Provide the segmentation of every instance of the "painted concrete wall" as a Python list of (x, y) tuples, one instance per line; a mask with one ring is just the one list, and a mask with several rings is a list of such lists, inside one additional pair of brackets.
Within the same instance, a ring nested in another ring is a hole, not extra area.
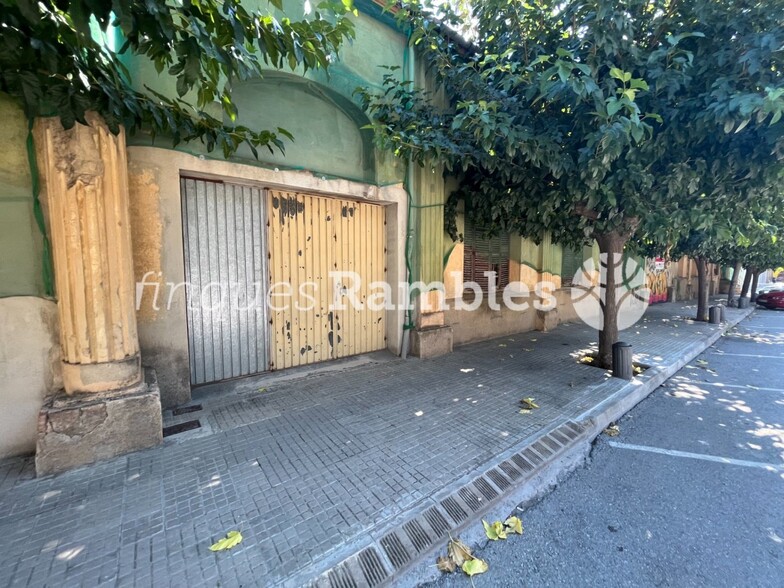
[(45, 397), (62, 387), (59, 339), (56, 302), (31, 296), (0, 298), (0, 458), (30, 453), (35, 450), (38, 415)]
[[(391, 154), (377, 151), (373, 146), (371, 131), (359, 129), (370, 121), (358, 109), (354, 91), (360, 86), (381, 87), (383, 75), (390, 72), (382, 66), (403, 66), (406, 47), (403, 35), (369, 16), (361, 13), (356, 17), (351, 17), (355, 24), (356, 39), (345, 44), (328, 74), (322, 71), (269, 71), (262, 80), (239, 82), (232, 88), (239, 108), (238, 124), (245, 124), (253, 128), (274, 130), (280, 126), (294, 134), (294, 142), (285, 139), (286, 155), (260, 148), (257, 161), (248, 148), (243, 148), (231, 159), (261, 166), (309, 170), (316, 174), (385, 185), (403, 181), (404, 164)], [(165, 73), (158, 74), (150, 61), (139, 56), (124, 56), (123, 60), (137, 87), (147, 86), (165, 95), (176, 96), (175, 79)], [(180, 151), (222, 159), (218, 150), (208, 154), (202, 144), (194, 142), (176, 147)], [(302, 10), (302, 2), (285, 2), (286, 14), (292, 18), (300, 18)], [(129, 145), (152, 145), (151, 140), (142, 133), (129, 138)], [(219, 118), (223, 116), (221, 107), (215, 102), (204, 110)], [(168, 146), (165, 138), (159, 136), (154, 143), (159, 146)], [(256, 2), (264, 10), (271, 6), (264, 2)], [(185, 100), (194, 100), (189, 94)]]
[[(238, 181), (266, 187), (278, 187), (305, 192), (347, 196), (388, 204), (386, 217), (388, 278), (393, 285), (405, 280), (405, 267), (402, 252), (405, 231), (406, 195), (401, 185), (381, 187), (338, 179), (323, 179), (308, 172), (270, 169), (232, 162), (207, 159), (171, 150), (138, 146), (128, 148), (134, 264), (137, 283), (141, 282), (145, 274), (153, 272), (146, 280), (160, 283), (157, 311), (153, 306), (154, 287), (145, 287), (137, 315), (142, 361), (156, 369), (160, 383), (162, 403), (167, 406), (188, 402), (190, 395), (185, 289), (173, 287), (185, 281), (180, 184), (180, 175)], [(386, 335), (390, 350), (398, 353), (402, 334), (403, 314), (401, 310), (386, 311)], [(394, 302), (400, 300), (396, 291)]]
[(56, 302), (37, 297), (43, 295), (42, 267), (42, 237), (34, 220), (31, 175), (26, 150), (27, 124), (22, 110), (15, 101), (5, 94), (0, 94), (0, 143), (3, 147), (0, 151), (0, 458), (34, 452), (38, 412), (45, 396), (59, 386), (60, 373)]
[[(499, 294), (498, 301), (501, 310), (492, 310), (486, 299), (476, 311), (458, 310), (454, 308), (455, 300), (447, 301), (451, 308), (445, 312), (445, 321), (453, 330), (454, 344), (459, 345), (524, 332), (534, 331), (536, 327), (536, 311), (533, 307), (523, 311), (513, 310), (505, 307)], [(578, 320), (571, 301), (571, 288), (562, 288), (552, 292), (556, 299), (556, 308), (553, 312), (557, 313), (557, 324), (563, 324)], [(532, 297), (529, 302), (534, 302)]]
[(30, 168), (28, 162), (26, 149), (27, 125), (23, 111), (13, 99), (7, 95), (0, 93), (0, 143), (2, 147), (0, 151), (0, 296), (29, 295), (43, 295), (41, 250), (42, 246), (41, 234), (34, 221)]
[[(288, 168), (321, 171), (330, 175), (372, 183), (376, 182), (374, 149), (369, 131), (360, 130), (368, 121), (351, 105), (319, 84), (291, 75), (271, 75), (262, 80), (238, 84), (233, 91), (233, 97), (240, 111), (239, 124), (257, 129), (283, 127), (295, 137), (294, 142), (287, 142), (286, 152), (264, 153), (262, 157), (266, 163)], [(254, 158), (248, 146), (242, 146), (235, 156), (254, 164)]]
[[(455, 346), (463, 344), (521, 332), (531, 331), (537, 328), (537, 310), (531, 306), (527, 310), (515, 310), (505, 307), (502, 298), (502, 293), (498, 293), (495, 301), (500, 308), (492, 310), (487, 294), (477, 310), (461, 310), (456, 307), (459, 298), (469, 305), (473, 298), (471, 293), (463, 293), (462, 281), (464, 244), (453, 243), (444, 264), (444, 279), (446, 286), (446, 302), (449, 308), (444, 315), (446, 324), (452, 327)], [(527, 300), (532, 306), (534, 299), (533, 293), (538, 281), (550, 281), (555, 288), (556, 307), (554, 311), (558, 324), (576, 321), (577, 317), (572, 304), (570, 288), (561, 288), (560, 273), (561, 247), (546, 238), (538, 245), (529, 239), (510, 235), (510, 282), (523, 282), (532, 294)], [(465, 215), (460, 204), (456, 221), (459, 233), (463, 232), (465, 224)], [(586, 247), (583, 254), (586, 259), (593, 254), (592, 247)], [(519, 304), (523, 304), (524, 298), (514, 300)], [(447, 235), (446, 242), (452, 243)]]

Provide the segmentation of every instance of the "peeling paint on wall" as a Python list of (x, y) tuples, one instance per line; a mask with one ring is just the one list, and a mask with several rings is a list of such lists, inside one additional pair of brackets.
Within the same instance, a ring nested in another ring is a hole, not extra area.
[[(162, 272), (161, 256), (163, 227), (160, 212), (160, 191), (155, 172), (148, 168), (137, 168), (131, 164), (129, 172), (130, 212), (133, 249), (134, 275), (137, 282), (142, 282), (146, 273), (153, 272), (151, 282), (160, 279)], [(154, 320), (157, 315), (154, 302), (155, 289), (145, 287), (140, 308), (137, 300), (137, 321), (142, 322)]]

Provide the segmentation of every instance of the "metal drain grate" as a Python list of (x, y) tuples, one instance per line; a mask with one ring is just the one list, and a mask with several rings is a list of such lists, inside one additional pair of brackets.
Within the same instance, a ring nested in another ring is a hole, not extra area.
[(559, 428), (560, 434), (571, 441), (577, 440), (578, 435), (575, 431), (566, 424)]
[(479, 497), (471, 490), (467, 487), (462, 487), (458, 492), (460, 497), (468, 507), (474, 511), (480, 510), (481, 504)]
[(203, 406), (200, 403), (195, 405), (185, 406), (172, 409), (172, 415), (177, 416), (194, 412), (201, 411)]
[(524, 450), (522, 454), (527, 460), (535, 466), (543, 462), (543, 459), (535, 452), (529, 447)]
[(494, 469), (487, 472), (487, 475), (497, 487), (503, 491), (510, 487), (511, 483), (497, 470)]
[(514, 465), (508, 461), (504, 461), (498, 466), (512, 481), (516, 481), (522, 477), (522, 475), (518, 469), (514, 467)]
[(559, 444), (557, 440), (551, 435), (553, 434), (549, 434), (541, 439), (541, 440), (548, 448), (552, 450), (553, 453), (557, 453), (561, 448), (561, 444)]
[(167, 437), (173, 435), (202, 427), (199, 420), (193, 420), (182, 423), (169, 426), (163, 428), (163, 437)]
[(383, 565), (380, 556), (374, 547), (368, 547), (358, 554), (359, 565), (369, 588), (373, 588), (382, 583), (389, 574)]
[(475, 486), (479, 491), (487, 500), (491, 500), (499, 495), (498, 493), (485, 478), (481, 477), (474, 482)]
[[(365, 548), (322, 575), (312, 586), (320, 588), (379, 588), (392, 581), (393, 576), (415, 561), (433, 545), (447, 535), (453, 527), (459, 526), (468, 520), (471, 511), (477, 512), (511, 488), (520, 480), (526, 478), (540, 465), (550, 460), (584, 432), (579, 425), (572, 422), (565, 422), (561, 426), (540, 438), (521, 452), (510, 457), (443, 500), (437, 505), (431, 506), (415, 519), (406, 522), (380, 539), (376, 544)], [(200, 426), (197, 420), (168, 428), (186, 430)], [(196, 407), (183, 407), (192, 413)]]
[(448, 533), (450, 527), (448, 523), (434, 505), (423, 514), (425, 519), (436, 534), (438, 538)]
[(408, 522), (403, 525), (403, 528), (411, 542), (418, 552), (425, 550), (431, 543), (431, 540), (418, 521), (414, 520)]
[(441, 504), (445, 510), (454, 521), (459, 524), (467, 518), (467, 514), (460, 506), (454, 498), (448, 497), (441, 502)]
[(328, 579), (330, 588), (357, 588), (356, 582), (345, 564), (341, 564), (328, 572)]
[(518, 453), (511, 458), (514, 463), (524, 472), (530, 472), (534, 471), (534, 466), (528, 461), (524, 458), (522, 454)]
[(562, 433), (560, 429), (551, 432), (550, 435), (557, 441), (562, 445), (565, 446), (569, 444), (570, 440), (566, 435)]
[(541, 439), (533, 444), (532, 449), (541, 455), (542, 457), (547, 458), (553, 453), (549, 448), (549, 447), (544, 444)]
[(382, 538), (379, 542), (391, 562), (396, 569), (400, 569), (409, 561), (410, 557), (401, 541), (394, 532), (392, 532)]

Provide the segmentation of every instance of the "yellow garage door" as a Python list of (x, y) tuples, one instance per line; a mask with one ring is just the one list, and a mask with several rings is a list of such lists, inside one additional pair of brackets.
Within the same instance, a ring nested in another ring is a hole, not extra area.
[(384, 308), (378, 308), (380, 297), (369, 295), (381, 291), (378, 287), (371, 289), (372, 282), (386, 282), (385, 213), (383, 206), (350, 200), (284, 191), (270, 190), (268, 194), (268, 235), (270, 288), (269, 293), (271, 332), (271, 369), (280, 369), (364, 353), (386, 348)]

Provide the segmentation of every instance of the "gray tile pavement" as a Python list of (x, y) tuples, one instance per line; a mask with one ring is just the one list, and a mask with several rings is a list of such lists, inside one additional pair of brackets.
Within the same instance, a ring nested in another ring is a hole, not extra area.
[[(202, 428), (167, 438), (163, 446), (55, 477), (33, 480), (30, 459), (0, 460), (0, 586), (272, 586), (303, 570), (322, 571), (324, 562), (338, 557), (346, 544), (362, 545), (363, 540), (424, 500), (544, 428), (580, 414), (616, 392), (624, 384), (598, 369), (578, 364), (577, 356), (591, 347), (596, 333), (583, 325), (571, 323), (548, 333), (531, 332), (460, 347), (450, 356), (429, 360), (402, 360), (379, 354), (364, 362), (301, 377), (262, 376), (203, 388), (193, 395), (203, 410), (165, 419), (170, 424), (199, 418)], [(656, 366), (674, 362), (685, 347), (706, 338), (716, 327), (682, 319), (695, 310), (678, 304), (651, 306), (643, 321), (622, 335), (635, 346), (637, 360)], [(245, 540), (230, 552), (214, 554), (207, 547), (233, 528), (241, 531)], [(517, 412), (519, 398), (533, 395), (542, 408), (524, 416)]]

